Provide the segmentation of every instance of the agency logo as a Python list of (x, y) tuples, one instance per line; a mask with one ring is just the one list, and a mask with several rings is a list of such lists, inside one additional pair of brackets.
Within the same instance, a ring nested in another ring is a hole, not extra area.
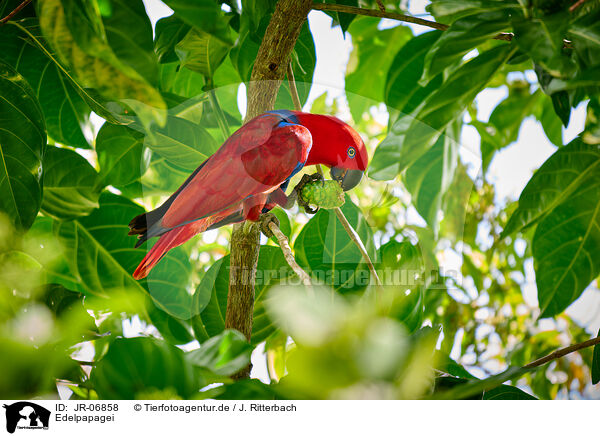
[(25, 401), (23, 401), (3, 406), (6, 410), (6, 428), (9, 433), (14, 433), (16, 429), (48, 429), (51, 412), (45, 408), (34, 403)]

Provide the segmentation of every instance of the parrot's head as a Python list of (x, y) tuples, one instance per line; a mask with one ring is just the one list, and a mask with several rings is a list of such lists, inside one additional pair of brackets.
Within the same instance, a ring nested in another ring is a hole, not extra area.
[(344, 191), (350, 190), (359, 183), (368, 164), (368, 155), (363, 141), (359, 134), (351, 127), (342, 121), (332, 116), (295, 112), (297, 120), (310, 131), (313, 143), (306, 165), (321, 164), (329, 166), (331, 178), (339, 182)]

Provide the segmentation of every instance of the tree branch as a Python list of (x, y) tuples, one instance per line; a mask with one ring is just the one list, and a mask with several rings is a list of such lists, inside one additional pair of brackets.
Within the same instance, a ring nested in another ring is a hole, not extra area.
[(303, 283), (303, 284), (309, 286), (313, 284), (310, 277), (297, 263), (289, 245), (289, 242), (287, 238), (279, 228), (275, 222), (271, 222), (267, 225), (269, 229), (277, 239), (279, 243), (280, 247), (287, 262), (294, 272), (299, 276)]
[[(273, 109), (278, 90), (285, 73), (285, 67), (312, 5), (310, 0), (280, 0), (277, 4), (266, 31), (257, 55), (248, 87), (248, 108), (246, 116), (247, 121), (264, 112)], [(252, 330), (254, 298), (254, 282), (259, 252), (260, 232), (258, 223), (246, 222), (234, 225), (231, 241), (230, 276), (225, 327), (239, 330), (250, 340)], [(236, 378), (250, 377), (250, 366), (237, 374)]]
[(25, 0), (20, 4), (11, 12), (6, 16), (4, 18), (0, 19), (0, 26), (4, 25), (9, 20), (24, 8), (32, 1), (30, 0)]
[(569, 12), (573, 12), (578, 8), (584, 4), (586, 0), (579, 0), (574, 3), (574, 4), (569, 7)]
[[(333, 11), (381, 18), (385, 18), (400, 21), (421, 25), (443, 31), (448, 29), (450, 27), (444, 24), (407, 15), (391, 12), (387, 12), (379, 10), (375, 10), (337, 4), (314, 3), (311, 9), (325, 11)], [(493, 37), (493, 39), (510, 41), (513, 38), (513, 34), (509, 33), (501, 33)]]
[(573, 352), (589, 347), (600, 344), (600, 335), (598, 337), (576, 344), (557, 350), (524, 366), (523, 368), (529, 369), (537, 367), (545, 364), (551, 361), (562, 357)]
[[(279, 87), (284, 76), (289, 56), (298, 38), (301, 29), (311, 8), (310, 0), (279, 0), (265, 34), (255, 61), (248, 89), (248, 111), (245, 120), (249, 120), (262, 113), (273, 108)], [(275, 81), (271, 83), (264, 83), (264, 81)]]
[(361, 8), (352, 6), (348, 6), (340, 4), (322, 3), (312, 3), (312, 10), (331, 11), (361, 15), (382, 18), (386, 18), (425, 26), (440, 30), (446, 30), (449, 26), (444, 24), (407, 15), (391, 12)]

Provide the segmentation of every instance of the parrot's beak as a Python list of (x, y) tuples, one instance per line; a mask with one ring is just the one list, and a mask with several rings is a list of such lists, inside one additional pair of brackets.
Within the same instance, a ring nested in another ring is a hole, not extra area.
[(347, 191), (355, 187), (360, 181), (363, 175), (363, 171), (354, 169), (348, 169), (336, 167), (331, 167), (330, 174), (332, 179), (338, 181), (341, 185), (343, 191)]

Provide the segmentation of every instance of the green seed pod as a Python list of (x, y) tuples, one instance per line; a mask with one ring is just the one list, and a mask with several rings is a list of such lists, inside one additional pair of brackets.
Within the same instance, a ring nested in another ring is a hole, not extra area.
[(333, 180), (327, 180), (323, 183), (319, 181), (307, 183), (302, 189), (302, 198), (311, 205), (315, 205), (325, 209), (331, 209), (342, 206), (345, 201), (344, 193), (339, 183)]

